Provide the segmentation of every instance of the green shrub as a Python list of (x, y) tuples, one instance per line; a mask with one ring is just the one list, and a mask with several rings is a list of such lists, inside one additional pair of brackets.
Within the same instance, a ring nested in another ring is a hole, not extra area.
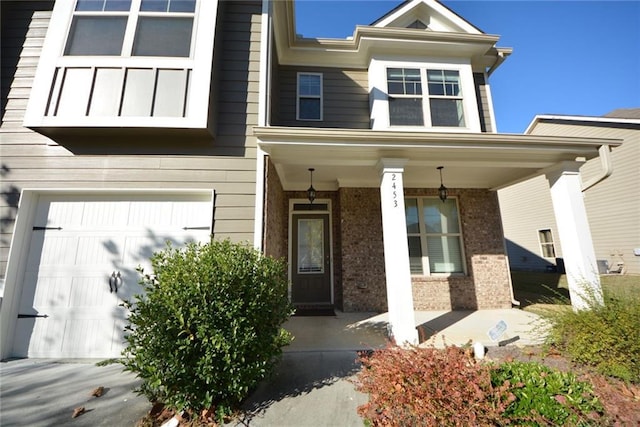
[(604, 289), (604, 305), (597, 304), (591, 297), (590, 309), (575, 311), (568, 307), (559, 310), (543, 311), (543, 316), (549, 320), (552, 326), (548, 338), (548, 343), (567, 353), (575, 362), (596, 368), (600, 373), (636, 383), (640, 382), (640, 296), (636, 293), (615, 291)]
[(448, 347), (443, 350), (432, 348), (420, 348), (402, 349), (395, 346), (373, 352), (371, 355), (362, 354), (360, 358), (363, 367), (356, 380), (356, 389), (369, 394), (369, 402), (359, 407), (358, 412), (369, 425), (380, 426), (495, 425), (500, 419), (500, 405), (493, 402), (489, 366), (476, 363), (468, 351), (457, 347)]
[(235, 404), (245, 398), (253, 387), (269, 373), (281, 352), (281, 348), (290, 342), (289, 334), (280, 327), (293, 311), (288, 300), (285, 270), (282, 262), (266, 257), (250, 247), (225, 241), (213, 241), (208, 244), (188, 244), (184, 249), (175, 249), (169, 245), (162, 251), (155, 253), (151, 259), (153, 275), (142, 273), (141, 283), (145, 295), (124, 304), (131, 310), (128, 327), (127, 346), (124, 352), (126, 369), (135, 373), (143, 381), (140, 391), (153, 401), (161, 401), (169, 408), (194, 412), (214, 407), (219, 415), (226, 413)]
[(591, 425), (598, 421), (603, 410), (602, 406), (593, 393), (589, 383), (578, 381), (573, 374), (555, 371), (537, 363), (529, 362), (514, 362), (506, 362), (496, 367), (491, 374), (492, 384), (496, 387), (504, 386), (503, 393), (512, 394), (515, 398), (503, 413), (504, 418), (517, 425), (560, 425), (583, 426)]

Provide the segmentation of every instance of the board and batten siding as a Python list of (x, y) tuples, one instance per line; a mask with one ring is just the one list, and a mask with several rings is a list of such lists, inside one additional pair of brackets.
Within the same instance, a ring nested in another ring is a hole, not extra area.
[[(272, 124), (282, 126), (317, 127), (346, 128), (351, 129), (370, 129), (370, 121), (368, 85), (368, 75), (366, 70), (341, 69), (321, 67), (304, 67), (280, 66), (277, 72), (277, 83), (272, 86), (275, 96), (271, 97), (279, 100), (276, 104), (272, 104)], [(310, 121), (296, 120), (297, 74), (300, 72), (321, 73), (323, 84), (323, 121)]]
[(256, 140), (251, 129), (258, 124), (258, 96), (261, 1), (225, 2), (222, 8), (221, 56), (218, 52), (217, 83), (214, 95), (217, 126), (216, 140), (183, 141), (178, 138), (160, 143), (148, 137), (119, 138), (111, 143), (96, 148), (89, 137), (71, 147), (59, 144), (21, 125), (54, 2), (2, 0), (2, 121), (0, 125), (1, 186), (0, 195), (0, 274), (4, 275), (21, 191), (26, 188), (51, 189), (169, 189), (173, 188), (214, 190), (216, 194), (213, 232), (216, 238), (253, 242), (256, 170)]
[(473, 73), (476, 95), (479, 118), (480, 119), (481, 131), (490, 133), (496, 131), (492, 128), (491, 111), (490, 102), (487, 89), (488, 85), (486, 81), (484, 73)]

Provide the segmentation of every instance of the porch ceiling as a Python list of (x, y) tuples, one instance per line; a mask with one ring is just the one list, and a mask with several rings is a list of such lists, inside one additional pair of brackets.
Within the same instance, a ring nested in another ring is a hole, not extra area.
[(381, 158), (399, 158), (408, 159), (404, 175), (404, 187), (437, 188), (441, 183), (436, 167), (443, 166), (443, 183), (450, 188), (481, 188), (498, 189), (539, 174), (545, 169), (564, 161), (582, 161), (597, 157), (599, 147), (603, 145), (614, 147), (620, 144), (621, 140), (596, 138), (577, 138), (508, 134), (398, 132), (363, 130), (278, 127), (259, 127), (254, 129), (260, 147), (269, 155), (277, 170), (284, 189), (288, 191), (305, 190), (309, 185), (309, 168), (314, 167), (313, 185), (318, 190), (335, 190), (340, 187), (378, 187), (380, 183), (378, 164)]

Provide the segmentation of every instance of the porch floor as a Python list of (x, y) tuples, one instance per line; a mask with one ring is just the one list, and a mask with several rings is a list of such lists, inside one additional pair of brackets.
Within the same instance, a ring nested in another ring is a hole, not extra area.
[[(498, 309), (494, 310), (460, 311), (415, 311), (415, 318), (423, 346), (430, 345), (443, 348), (444, 344), (461, 346), (467, 343), (480, 342), (486, 346), (511, 345), (519, 346), (540, 344), (544, 338), (543, 323), (540, 317), (532, 313), (518, 309)], [(300, 317), (293, 317), (286, 322), (284, 327), (295, 336), (293, 342), (283, 350), (286, 352), (355, 350), (379, 348), (386, 346), (387, 338), (388, 313), (341, 312), (336, 310), (336, 316)], [(496, 327), (502, 320), (506, 325), (506, 330), (493, 341), (488, 332)]]

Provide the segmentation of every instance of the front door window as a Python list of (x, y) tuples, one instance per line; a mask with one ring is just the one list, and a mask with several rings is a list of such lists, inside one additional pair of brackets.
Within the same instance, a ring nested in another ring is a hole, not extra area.
[(318, 218), (316, 219), (298, 219), (298, 274), (311, 273), (324, 273), (324, 223), (323, 219)]

